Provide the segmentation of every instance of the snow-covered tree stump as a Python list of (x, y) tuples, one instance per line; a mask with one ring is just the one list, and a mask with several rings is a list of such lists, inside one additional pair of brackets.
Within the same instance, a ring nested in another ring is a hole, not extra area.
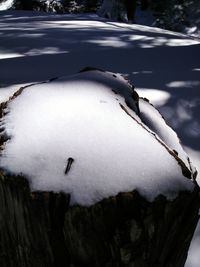
[(0, 204), (1, 208), (0, 217), (0, 266), (5, 267), (12, 266), (18, 267), (25, 266), (29, 267), (58, 266), (101, 266), (180, 266), (184, 266), (188, 249), (198, 218), (199, 199), (197, 190), (193, 193), (182, 192), (172, 201), (168, 201), (164, 196), (158, 196), (153, 202), (149, 202), (135, 191), (127, 193), (120, 193), (115, 197), (111, 197), (89, 207), (69, 206), (69, 195), (63, 193), (43, 192), (30, 192), (27, 180), (21, 177), (0, 177)]
[(132, 85), (120, 75), (90, 68), (87, 68), (78, 74), (71, 77), (65, 77), (19, 89), (8, 102), (1, 104), (0, 110), (1, 122), (0, 218), (0, 267), (35, 267), (54, 266), (79, 267), (86, 266), (97, 267), (184, 266), (189, 245), (199, 217), (199, 188), (195, 181), (196, 171), (183, 150), (175, 133), (165, 122), (157, 110), (144, 99), (139, 98)]

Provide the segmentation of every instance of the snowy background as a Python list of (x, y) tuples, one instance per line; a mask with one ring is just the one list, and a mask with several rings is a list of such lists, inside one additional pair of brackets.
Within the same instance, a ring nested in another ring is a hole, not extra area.
[[(186, 35), (181, 34), (137, 24), (131, 25), (109, 21), (98, 17), (94, 14), (74, 15), (59, 15), (19, 11), (0, 11), (0, 93), (1, 101), (5, 101), (8, 97), (22, 85), (42, 81), (54, 77), (72, 74), (86, 66), (98, 67), (115, 72), (125, 74), (135, 86), (138, 93), (150, 99), (163, 115), (167, 121), (177, 132), (185, 149), (200, 172), (200, 95), (200, 44), (197, 38), (192, 38)], [(186, 267), (199, 267), (200, 257), (200, 226), (194, 238)]]

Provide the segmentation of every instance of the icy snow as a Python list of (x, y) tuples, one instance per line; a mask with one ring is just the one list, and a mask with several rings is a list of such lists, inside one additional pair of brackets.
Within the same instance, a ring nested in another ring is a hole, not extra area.
[[(1, 167), (12, 173), (18, 174), (22, 173), (29, 178), (33, 190), (44, 190), (63, 191), (71, 194), (71, 204), (77, 203), (83, 205), (91, 205), (106, 197), (113, 196), (120, 192), (129, 191), (136, 189), (143, 195), (152, 201), (158, 194), (163, 194), (170, 198), (175, 196), (179, 190), (191, 190), (193, 186), (190, 180), (182, 176), (181, 169), (174, 157), (147, 131), (139, 124), (140, 120), (134, 111), (125, 104), (132, 101), (127, 98), (131, 91), (126, 82), (118, 77), (113, 77), (112, 73), (104, 73), (100, 71), (90, 71), (78, 74), (69, 78), (58, 79), (53, 82), (34, 86), (26, 88), (23, 93), (10, 103), (8, 107), (9, 112), (2, 121), (6, 134), (12, 138), (6, 144), (2, 154)], [(68, 174), (65, 174), (68, 157), (75, 159)], [(138, 121), (134, 120), (121, 108), (120, 104), (124, 106)], [(116, 92), (111, 91), (115, 88)]]

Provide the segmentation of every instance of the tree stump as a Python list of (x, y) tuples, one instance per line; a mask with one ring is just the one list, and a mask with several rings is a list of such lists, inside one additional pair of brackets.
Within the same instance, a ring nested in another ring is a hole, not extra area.
[(198, 213), (199, 205), (199, 193), (197, 188), (192, 192), (181, 192), (174, 200), (170, 201), (163, 196), (158, 196), (153, 202), (149, 202), (136, 191), (125, 193), (120, 193), (116, 196), (105, 199), (89, 207), (69, 206), (70, 196), (64, 193), (42, 192), (31, 192), (27, 180), (23, 177), (6, 176), (1, 173), (0, 184), (0, 267), (42, 267), (47, 266), (72, 267), (89, 266), (93, 267), (140, 266), (183, 266), (187, 256), (187, 252), (199, 217)]
[[(170, 179), (174, 175), (166, 176), (158, 167), (157, 157), (153, 165), (149, 164), (144, 178), (142, 164), (137, 174), (132, 168), (130, 180), (135, 179), (137, 183), (141, 177), (147, 184), (154, 181), (153, 185), (156, 189), (156, 194), (152, 201), (145, 197), (141, 190), (136, 190), (137, 184), (124, 192), (106, 195), (99, 200), (87, 205), (82, 202), (72, 202), (73, 194), (67, 194), (74, 189), (69, 187), (62, 193), (63, 187), (58, 188), (56, 192), (39, 189), (34, 191), (28, 174), (23, 174), (21, 169), (24, 165), (24, 153), (18, 150), (16, 154), (4, 154), (4, 158), (9, 159), (5, 168), (0, 169), (0, 267), (7, 267), (158, 267), (183, 267), (187, 256), (187, 252), (196, 226), (199, 218), (199, 188), (195, 180), (196, 173), (187, 157), (185, 164), (179, 156), (183, 154), (179, 143), (168, 139), (166, 144), (164, 133), (178, 139), (165, 124), (166, 132), (162, 132), (155, 127), (163, 125), (162, 118), (148, 102), (139, 98), (132, 85), (123, 78), (112, 73), (86, 68), (73, 81), (73, 85), (78, 80), (78, 86), (85, 85), (89, 86), (88, 80), (93, 82), (92, 89), (103, 85), (109, 87), (109, 101), (115, 105), (117, 111), (121, 112), (130, 125), (134, 124), (141, 129), (141, 133), (147, 134), (161, 150), (165, 152), (164, 167), (166, 166), (166, 157), (171, 163), (172, 159), (177, 166), (178, 178), (169, 181), (167, 190), (175, 190), (176, 195), (172, 198), (157, 193), (159, 188), (154, 184), (160, 180), (153, 180), (155, 175), (148, 176), (153, 168), (166, 186), (166, 177)], [(67, 166), (63, 167), (61, 179), (68, 183), (71, 172), (77, 167), (73, 157), (64, 157), (63, 164), (68, 159)], [(18, 90), (7, 103), (2, 103), (0, 107), (0, 118), (4, 118), (9, 111), (8, 104), (20, 96), (23, 91), (30, 89), (31, 85)], [(5, 120), (1, 128), (0, 145), (2, 154), (6, 149), (6, 145), (12, 141), (13, 135), (6, 132)], [(93, 168), (99, 167), (99, 149), (94, 154), (97, 158), (96, 164), (90, 165), (91, 171), (88, 175), (92, 174), (92, 182), (101, 179), (102, 172), (97, 172), (93, 176)], [(18, 173), (8, 169), (14, 158), (18, 160), (19, 152), (22, 160)], [(87, 165), (83, 165), (86, 169), (80, 168), (71, 179), (80, 173), (80, 180), (89, 183), (83, 170), (87, 169)], [(140, 152), (145, 154), (144, 150), (133, 150), (133, 159), (130, 163), (129, 168), (133, 166), (137, 167), (138, 162), (133, 162)], [(102, 189), (97, 183), (95, 188), (89, 186), (83, 194), (88, 196), (94, 188), (94, 194)], [(157, 118), (156, 123), (152, 125), (152, 121), (148, 117), (148, 110)], [(179, 178), (187, 180), (189, 187), (181, 187), (182, 180), (178, 183)], [(103, 187), (107, 181), (114, 187), (116, 180), (111, 181), (107, 175), (107, 179), (103, 180)], [(65, 85), (65, 90), (71, 89), (71, 81), (67, 78)], [(50, 83), (56, 79), (41, 83), (45, 87), (45, 95)], [(125, 176), (119, 172), (117, 181), (124, 182)], [(57, 181), (61, 172), (59, 168), (57, 173), (52, 177)], [(32, 175), (37, 174), (39, 170), (33, 169), (30, 160)], [(100, 99), (100, 105), (105, 102), (104, 94)], [(55, 162), (48, 161), (48, 167), (54, 166)], [(111, 164), (111, 177), (116, 175)], [(29, 158), (39, 160), (34, 153)], [(51, 169), (46, 175), (47, 180), (52, 173)], [(57, 156), (62, 159), (58, 150), (53, 159)], [(132, 134), (129, 139), (139, 140)], [(110, 158), (106, 158), (105, 164), (109, 163)], [(148, 122), (148, 129), (142, 121)], [(128, 165), (121, 165), (126, 171)], [(82, 191), (75, 191), (78, 197)], [(175, 150), (174, 145), (178, 147), (179, 153)], [(11, 115), (15, 115), (15, 111), (11, 110)], [(44, 159), (46, 154), (42, 155), (40, 159)], [(148, 108), (145, 114), (143, 107)], [(78, 157), (82, 153), (79, 148)], [(28, 138), (33, 135), (31, 130)], [(97, 93), (102, 92), (102, 86)], [(52, 143), (58, 140), (52, 138)], [(121, 93), (125, 91), (125, 98)], [(67, 126), (70, 127), (71, 118)], [(53, 97), (53, 106), (56, 101)], [(66, 144), (66, 153), (69, 151)], [(177, 183), (175, 189), (173, 182)], [(55, 86), (59, 86), (56, 80)], [(42, 110), (46, 97), (42, 104)], [(108, 141), (106, 149), (110, 145)], [(112, 152), (112, 158), (116, 154)], [(56, 93), (61, 91), (55, 89)], [(64, 81), (61, 78), (62, 86)]]

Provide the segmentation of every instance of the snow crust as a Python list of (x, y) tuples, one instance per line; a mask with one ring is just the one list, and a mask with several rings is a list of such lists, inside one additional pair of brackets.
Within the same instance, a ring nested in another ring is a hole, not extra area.
[[(1, 158), (0, 166), (9, 172), (16, 174), (22, 174), (28, 177), (32, 190), (44, 190), (63, 191), (71, 194), (71, 204), (90, 205), (107, 197), (115, 195), (120, 192), (131, 191), (136, 189), (151, 201), (158, 195), (163, 194), (170, 198), (174, 198), (179, 190), (193, 190), (193, 185), (190, 180), (182, 176), (181, 168), (173, 156), (157, 141), (155, 137), (142, 126), (141, 121), (137, 114), (137, 109), (135, 103), (131, 97), (131, 90), (129, 85), (121, 76), (99, 71), (88, 71), (69, 77), (63, 77), (52, 82), (28, 87), (16, 98), (8, 104), (8, 114), (1, 120), (1, 127), (4, 127), (6, 135), (12, 137), (5, 145)], [(69, 157), (74, 160), (67, 174), (65, 172)], [(142, 107), (146, 106), (142, 101)]]

